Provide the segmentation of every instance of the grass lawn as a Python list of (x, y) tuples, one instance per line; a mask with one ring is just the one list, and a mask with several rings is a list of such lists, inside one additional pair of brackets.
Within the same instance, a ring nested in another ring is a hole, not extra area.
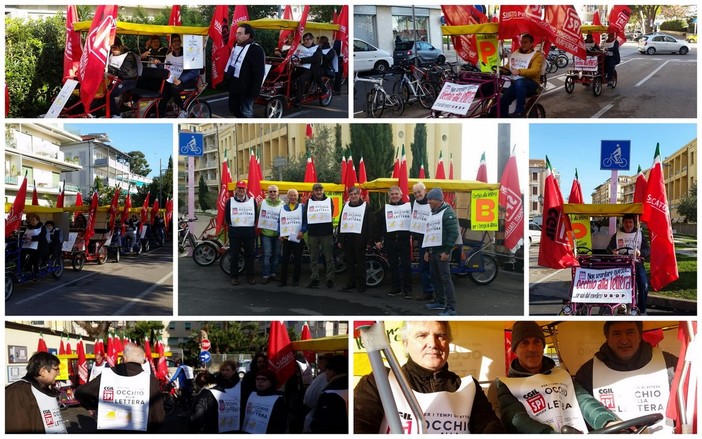
[[(650, 293), (669, 297), (692, 300), (696, 300), (697, 290), (697, 257), (682, 256), (678, 254), (677, 256), (679, 279), (669, 284), (660, 291), (655, 292), (651, 289)], [(650, 280), (650, 263), (646, 261), (645, 266)]]

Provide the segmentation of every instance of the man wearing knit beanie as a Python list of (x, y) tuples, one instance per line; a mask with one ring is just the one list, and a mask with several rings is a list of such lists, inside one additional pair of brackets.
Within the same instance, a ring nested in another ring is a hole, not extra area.
[(512, 332), (512, 352), (518, 357), (511, 362), (507, 377), (497, 378), (491, 385), (488, 391), (488, 397), (509, 433), (520, 433), (537, 434), (560, 432), (564, 424), (586, 433), (589, 427), (596, 429), (604, 428), (609, 422), (616, 421), (617, 417), (602, 405), (580, 385), (572, 381), (569, 372), (557, 366), (552, 359), (543, 355), (546, 344), (542, 329), (535, 321), (522, 321), (513, 323)]

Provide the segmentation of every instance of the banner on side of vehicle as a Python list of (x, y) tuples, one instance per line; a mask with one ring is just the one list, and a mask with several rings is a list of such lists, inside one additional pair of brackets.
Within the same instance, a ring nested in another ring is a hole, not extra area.
[(493, 73), (499, 65), (498, 44), (497, 34), (477, 34), (476, 36), (479, 65), (481, 72)]
[(499, 190), (473, 190), (471, 193), (471, 230), (484, 231), (498, 231), (498, 206)]
[(572, 298), (572, 302), (577, 303), (607, 303), (611, 304), (632, 303), (632, 294), (634, 287), (634, 277), (631, 267), (604, 269), (592, 269), (577, 267), (573, 281)]
[(597, 72), (598, 68), (598, 60), (597, 56), (588, 56), (584, 59), (577, 57), (573, 57), (574, 67), (575, 70)]
[(432, 107), (432, 110), (447, 112), (465, 116), (467, 113), (474, 99), (479, 87), (479, 84), (457, 84), (445, 82), (437, 98)]
[(63, 242), (62, 245), (62, 252), (70, 252), (72, 251), (75, 244), (77, 238), (78, 232), (69, 232), (67, 241)]
[(592, 250), (592, 241), (591, 230), (590, 217), (585, 215), (570, 215), (573, 236), (577, 247), (578, 248), (584, 247)]
[(78, 81), (71, 79), (67, 79), (62, 88), (48, 111), (44, 116), (44, 118), (58, 118), (61, 112), (78, 84)]

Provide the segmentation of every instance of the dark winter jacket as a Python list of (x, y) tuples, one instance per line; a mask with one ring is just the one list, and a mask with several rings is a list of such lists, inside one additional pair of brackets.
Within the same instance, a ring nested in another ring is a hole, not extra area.
[(37, 235), (31, 236), (31, 241), (38, 243), (37, 252), (39, 256), (43, 258), (48, 257), (49, 253), (49, 242), (47, 238), (49, 236), (47, 232), (46, 228), (42, 222), (38, 222), (35, 226), (28, 225), (26, 230), (32, 230), (41, 229)]
[[(372, 224), (373, 220), (368, 203), (365, 203), (365, 211), (362, 228), (362, 234), (352, 233), (344, 233), (340, 232), (341, 220), (337, 228), (337, 234), (339, 242), (344, 246), (351, 246), (370, 245), (373, 243)], [(349, 203), (349, 207), (358, 207), (365, 202), (361, 200), (356, 204)], [(343, 217), (343, 208), (340, 217)]]
[[(190, 414), (188, 425), (188, 431), (192, 433), (218, 433), (219, 429), (218, 418), (219, 407), (216, 399), (209, 389), (202, 389), (195, 398)], [(212, 388), (221, 392), (226, 390), (222, 386), (218, 385)]]
[(287, 404), (281, 393), (272, 388), (261, 392), (257, 391), (256, 395), (261, 396), (282, 395), (277, 399), (273, 407), (271, 415), (267, 427), (266, 434), (282, 434), (287, 432), (288, 420), (288, 413)]
[(231, 209), (231, 203), (233, 199), (236, 202), (241, 203), (248, 202), (249, 198), (248, 196), (243, 200), (239, 200), (235, 197), (230, 197), (227, 201), (225, 207), (224, 213), (225, 220), (229, 228), (230, 236), (234, 236), (238, 238), (255, 238), (256, 234), (256, 226), (255, 226), (258, 222), (258, 211), (255, 201), (254, 204), (255, 217), (254, 219), (254, 226), (248, 227), (232, 227), (230, 215)]
[(341, 374), (334, 377), (323, 390), (319, 397), (312, 419), (310, 426), (313, 433), (344, 434), (348, 434), (348, 413), (346, 401), (337, 393), (330, 391), (348, 390), (348, 378), (347, 374)]
[[(309, 224), (307, 215), (309, 204), (307, 202), (303, 211), (303, 224), (307, 224), (307, 231), (309, 236), (331, 236), (333, 233), (333, 220), (328, 223)], [(316, 201), (322, 201), (328, 198), (326, 195), (323, 195), (321, 199), (316, 199), (313, 194), (309, 199)], [(332, 203), (332, 214), (333, 212), (333, 201)]]
[[(399, 231), (387, 232), (387, 225), (385, 215), (385, 209), (383, 206), (376, 216), (376, 241), (382, 241), (387, 240), (398, 241), (404, 243), (409, 243), (410, 231)], [(403, 205), (406, 203), (401, 201), (402, 202), (395, 203), (389, 202), (388, 205)]]
[[(354, 433), (377, 434), (385, 416), (374, 376), (370, 374), (362, 377), (354, 391)], [(411, 388), (415, 391), (422, 393), (430, 393), (442, 391), (455, 392), (460, 388), (462, 378), (448, 370), (448, 363), (440, 370), (435, 372), (424, 368), (417, 364), (409, 357), (407, 363), (402, 368)], [(474, 434), (491, 433), (503, 433), (504, 429), (492, 408), (479, 383), (473, 378), (476, 389), (469, 424), (469, 431)]]
[(224, 76), (231, 80), (230, 87), (230, 93), (234, 93), (247, 98), (252, 99), (259, 95), (261, 86), (264, 80), (265, 64), (265, 54), (263, 48), (257, 43), (251, 42), (243, 60), (238, 78), (233, 76), (234, 70), (232, 65)]
[(58, 396), (59, 392), (53, 387), (44, 387), (32, 377), (28, 375), (21, 380), (6, 386), (5, 391), (5, 433), (45, 433), (42, 414), (40, 412), (38, 404), (32, 392), (31, 387), (35, 388), (48, 396)]
[(456, 214), (449, 204), (444, 202), (443, 204), (439, 206), (436, 210), (432, 210), (432, 215), (439, 214), (443, 211), (446, 210), (442, 218), (442, 245), (438, 247), (430, 247), (431, 252), (436, 254), (441, 253), (446, 253), (450, 255), (457, 240), (459, 231), (458, 224), (458, 219)]

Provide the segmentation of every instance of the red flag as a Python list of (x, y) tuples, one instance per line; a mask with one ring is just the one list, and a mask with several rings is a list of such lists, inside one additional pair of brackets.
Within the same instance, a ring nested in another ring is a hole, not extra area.
[(80, 96), (84, 109), (88, 111), (99, 87), (102, 83), (110, 49), (115, 36), (118, 5), (98, 5), (96, 9), (89, 33), (86, 38), (82, 55), (80, 60), (79, 77), (81, 82), (80, 89)]
[(70, 343), (70, 338), (69, 338), (66, 343), (66, 355), (72, 355), (73, 352), (72, 351)]
[(129, 189), (125, 198), (125, 202), (121, 217), (122, 229), (122, 235), (124, 235), (126, 231), (126, 224), (129, 218), (129, 211), (131, 208), (131, 199), (129, 191)]
[[(488, 23), (488, 17), (472, 5), (442, 5), (441, 8), (446, 21), (447, 25), (458, 25)], [(475, 65), (478, 65), (478, 58), (476, 36), (473, 35), (452, 36), (452, 42), (457, 53), (462, 59)]]
[(33, 184), (32, 203), (33, 206), (37, 206), (39, 205), (37, 188), (36, 187), (36, 181), (34, 180)]
[(218, 235), (223, 228), (225, 223), (225, 210), (226, 202), (229, 196), (228, 184), (232, 181), (226, 160), (222, 164), (221, 181), (220, 190), (218, 195), (216, 225), (216, 232)]
[(647, 180), (641, 169), (640, 165), (638, 168), (636, 181), (635, 184), (635, 189), (633, 203), (644, 203), (645, 197), (647, 186)]
[(227, 34), (224, 36), (223, 29), (227, 20), (228, 10), (228, 5), (216, 5), (209, 28), (209, 36), (212, 41), (211, 70), (212, 84), (212, 88), (216, 88), (217, 85), (223, 81), (224, 73), (224, 69), (228, 60), (230, 52), (230, 48), (225, 39), (228, 35), (228, 29), (224, 30)]
[(168, 232), (172, 221), (173, 213), (173, 201), (172, 199), (168, 199), (166, 203), (165, 220), (164, 218), (165, 228), (166, 232)]
[(161, 380), (165, 379), (168, 375), (168, 371), (167, 362), (165, 354), (165, 349), (163, 341), (160, 338), (157, 344), (157, 351), (159, 356), (157, 365), (156, 367), (157, 377)]
[(88, 217), (86, 230), (85, 231), (84, 238), (86, 245), (88, 245), (92, 236), (94, 235), (94, 231), (96, 219), (98, 204), (98, 195), (97, 191), (95, 191), (92, 198)]
[(181, 26), (182, 24), (182, 20), (180, 8), (180, 5), (173, 5), (172, 8), (168, 23), (168, 25), (175, 26)]
[(60, 192), (57, 198), (56, 208), (62, 208), (64, 207), (65, 193), (65, 181)]
[(339, 31), (337, 31), (334, 38), (337, 40), (341, 41), (341, 53), (339, 55), (343, 60), (343, 77), (348, 77), (349, 45), (348, 18), (348, 5), (343, 5), (339, 14), (334, 22), (339, 25)]
[(141, 210), (140, 222), (142, 226), (146, 224), (147, 221), (148, 207), (150, 199), (150, 192), (148, 192), (146, 197)]
[(568, 200), (568, 204), (584, 204), (584, 200), (583, 198), (581, 186), (579, 182), (578, 176), (577, 169), (576, 170), (575, 177), (572, 184), (570, 194)]
[(80, 21), (78, 15), (77, 10), (75, 5), (68, 5), (66, 13), (66, 30), (64, 56), (64, 71), (63, 76), (64, 82), (67, 78), (75, 78), (80, 67), (80, 61), (82, 54), (80, 35), (80, 32), (74, 31), (73, 28), (74, 23)]
[(477, 172), (476, 181), (478, 181), (486, 183), (488, 182), (487, 170), (486, 163), (485, 152), (483, 152), (481, 156), (479, 167), (478, 171)]
[(78, 367), (79, 384), (82, 385), (88, 382), (88, 372), (87, 361), (85, 353), (84, 345), (82, 339), (80, 339), (77, 345)]
[(582, 59), (586, 58), (586, 50), (580, 29), (581, 21), (573, 5), (547, 5), (545, 8), (545, 20), (552, 28), (555, 39), (548, 38), (555, 46), (564, 50)]
[(346, 173), (346, 169), (347, 165), (346, 158), (342, 155), (341, 163), (340, 167), (341, 171), (340, 174), (340, 184), (344, 184), (345, 183)]
[(439, 159), (437, 165), (435, 175), (435, 179), (441, 179), (445, 180), (446, 178), (442, 155), (442, 151), (440, 151)]
[(64, 343), (63, 338), (61, 338), (60, 343), (59, 351), (59, 355), (64, 355), (65, 353), (65, 347)]
[[(312, 339), (311, 332), (309, 326), (306, 321), (303, 325), (300, 337), (300, 340), (308, 340)], [(308, 363), (314, 363), (316, 359), (314, 351), (304, 351), (304, 355)]]
[(114, 228), (115, 221), (119, 211), (118, 208), (120, 189), (116, 187), (115, 193), (114, 193), (110, 207), (109, 214), (110, 218), (109, 223), (109, 230), (113, 230)]
[(499, 38), (503, 39), (507, 39), (527, 33), (531, 34), (535, 39), (535, 44), (545, 38), (551, 41), (555, 40), (556, 36), (552, 27), (542, 19), (542, 7), (538, 5), (500, 5), (500, 17)]
[[(359, 184), (363, 184), (367, 182), (367, 175), (364, 160), (362, 155), (359, 162)], [(368, 201), (368, 191), (366, 190), (361, 190), (361, 197), (366, 201)]]
[(307, 151), (307, 161), (304, 178), (303, 181), (306, 182), (317, 182), (316, 177), (316, 172), (312, 158), (310, 155), (309, 151)]
[[(602, 24), (601, 22), (600, 13), (599, 9), (596, 9), (593, 15), (593, 25), (598, 25), (598, 26)], [(599, 45), (601, 41), (601, 33), (597, 32), (593, 32), (592, 34), (594, 42), (599, 46)]]
[(146, 358), (148, 361), (150, 365), (152, 372), (155, 376), (155, 367), (153, 359), (153, 357), (151, 349), (150, 341), (148, 337), (145, 337), (144, 342), (144, 349)]
[(158, 198), (154, 201), (151, 212), (151, 225), (155, 224), (155, 220), (156, 216), (159, 212), (160, 208), (160, 206)]
[(45, 341), (43, 338), (43, 334), (40, 333), (40, 338), (38, 342), (37, 351), (35, 352), (48, 352), (48, 349)]
[(280, 387), (291, 377), (296, 373), (296, 363), (290, 340), (288, 334), (287, 329), (282, 321), (272, 321), (269, 332), (268, 349), (269, 367), (276, 375)]
[(668, 204), (662, 167), (659, 145), (657, 144), (652, 168), (649, 175), (641, 220), (647, 224), (649, 231), (651, 244), (650, 249), (650, 283), (654, 290), (658, 291), (679, 278)]
[(306, 137), (311, 139), (313, 136), (313, 131), (312, 124), (308, 123), (307, 125), (306, 123)]
[[(448, 203), (455, 209), (455, 193), (453, 192), (447, 192), (449, 193), (445, 193), (445, 201)], [(449, 180), (453, 180), (454, 178), (453, 164), (452, 153), (450, 153), (449, 177)]]
[[(278, 45), (277, 46), (278, 48), (282, 48), (286, 41), (289, 35), (290, 35), (294, 32), (292, 30), (288, 30), (282, 29), (279, 33)], [(292, 20), (293, 18), (292, 10), (291, 5), (285, 5), (285, 6), (282, 18), (285, 20)]]
[[(678, 339), (681, 343), (680, 350), (673, 380), (670, 389), (670, 393), (666, 413), (666, 417), (675, 421), (675, 433), (680, 434), (697, 433), (697, 393), (695, 389), (697, 388), (697, 380), (692, 373), (695, 371), (696, 349), (688, 349), (691, 342), (695, 341), (697, 334), (697, 322), (687, 322), (681, 321), (678, 328)], [(684, 401), (684, 405), (682, 409), (687, 412), (687, 422), (684, 426), (681, 414), (678, 410), (677, 403), (678, 399)], [(678, 388), (681, 381), (684, 383), (683, 390), (683, 395), (679, 395)], [(685, 369), (684, 365), (687, 361), (692, 367)], [(683, 370), (687, 370), (687, 374), (683, 376)]]
[(505, 234), (504, 243), (505, 247), (511, 250), (515, 249), (522, 238), (524, 234), (524, 212), (521, 193), (519, 183), (517, 161), (516, 157), (513, 153), (509, 158), (502, 175), (500, 183), (499, 205), (505, 209)]
[(258, 204), (263, 198), (261, 191), (261, 182), (260, 184), (261, 177), (259, 173), (259, 165), (256, 156), (252, 150), (250, 157), (249, 170), (247, 190), (248, 192), (248, 196), (254, 198)]
[(105, 353), (105, 349), (104, 345), (103, 340), (100, 339), (95, 342), (94, 349), (94, 354), (96, 354), (100, 353), (104, 358)]
[(346, 172), (346, 176), (344, 181), (345, 187), (344, 200), (348, 199), (348, 189), (355, 186), (357, 182), (357, 177), (356, 170), (351, 153), (347, 160)]
[(391, 178), (395, 179), (399, 178), (400, 166), (400, 159), (397, 154), (399, 153), (399, 150), (397, 150), (395, 160), (393, 165), (393, 169)]
[(305, 5), (297, 28), (295, 32), (291, 47), (288, 52), (284, 61), (276, 68), (276, 72), (282, 72), (283, 68), (289, 63), (298, 47), (303, 35), (307, 20), (310, 6), (309, 5)]
[[(83, 200), (81, 191), (76, 194), (76, 199), (74, 205), (74, 206), (78, 207), (83, 205)], [(76, 211), (74, 214), (74, 221), (75, 219), (79, 213)]]
[(621, 47), (626, 42), (625, 29), (626, 25), (629, 21), (631, 14), (631, 10), (629, 6), (623, 5), (614, 5), (610, 11), (608, 19), (608, 32), (615, 33)]
[(108, 337), (107, 348), (105, 354), (105, 359), (110, 367), (114, 367), (117, 363), (116, 354), (114, 347), (114, 341), (112, 335), (108, 333)]
[(19, 230), (26, 202), (27, 184), (26, 175), (16, 195), (7, 217), (6, 216), (5, 233), (6, 239), (15, 231)]
[(420, 179), (424, 179), (426, 178), (425, 171), (423, 163), (420, 166), (420, 168), (418, 178)]
[(402, 202), (409, 202), (409, 190), (408, 173), (406, 156), (404, 144), (402, 146), (402, 151), (398, 181), (398, 185), (402, 193)]
[(553, 174), (550, 162), (547, 156), (547, 173), (544, 190), (544, 203), (543, 208), (544, 218), (539, 249), (538, 265), (556, 269), (578, 266), (568, 235), (572, 230), (568, 216), (563, 213), (563, 200), (559, 186)]
[(249, 16), (246, 5), (237, 4), (234, 9), (232, 16), (231, 24), (230, 28), (231, 28), (230, 36), (227, 44), (230, 49), (234, 47), (236, 40), (235, 36), (231, 35), (233, 33), (235, 34), (238, 27), (238, 23), (242, 21), (249, 21)]

